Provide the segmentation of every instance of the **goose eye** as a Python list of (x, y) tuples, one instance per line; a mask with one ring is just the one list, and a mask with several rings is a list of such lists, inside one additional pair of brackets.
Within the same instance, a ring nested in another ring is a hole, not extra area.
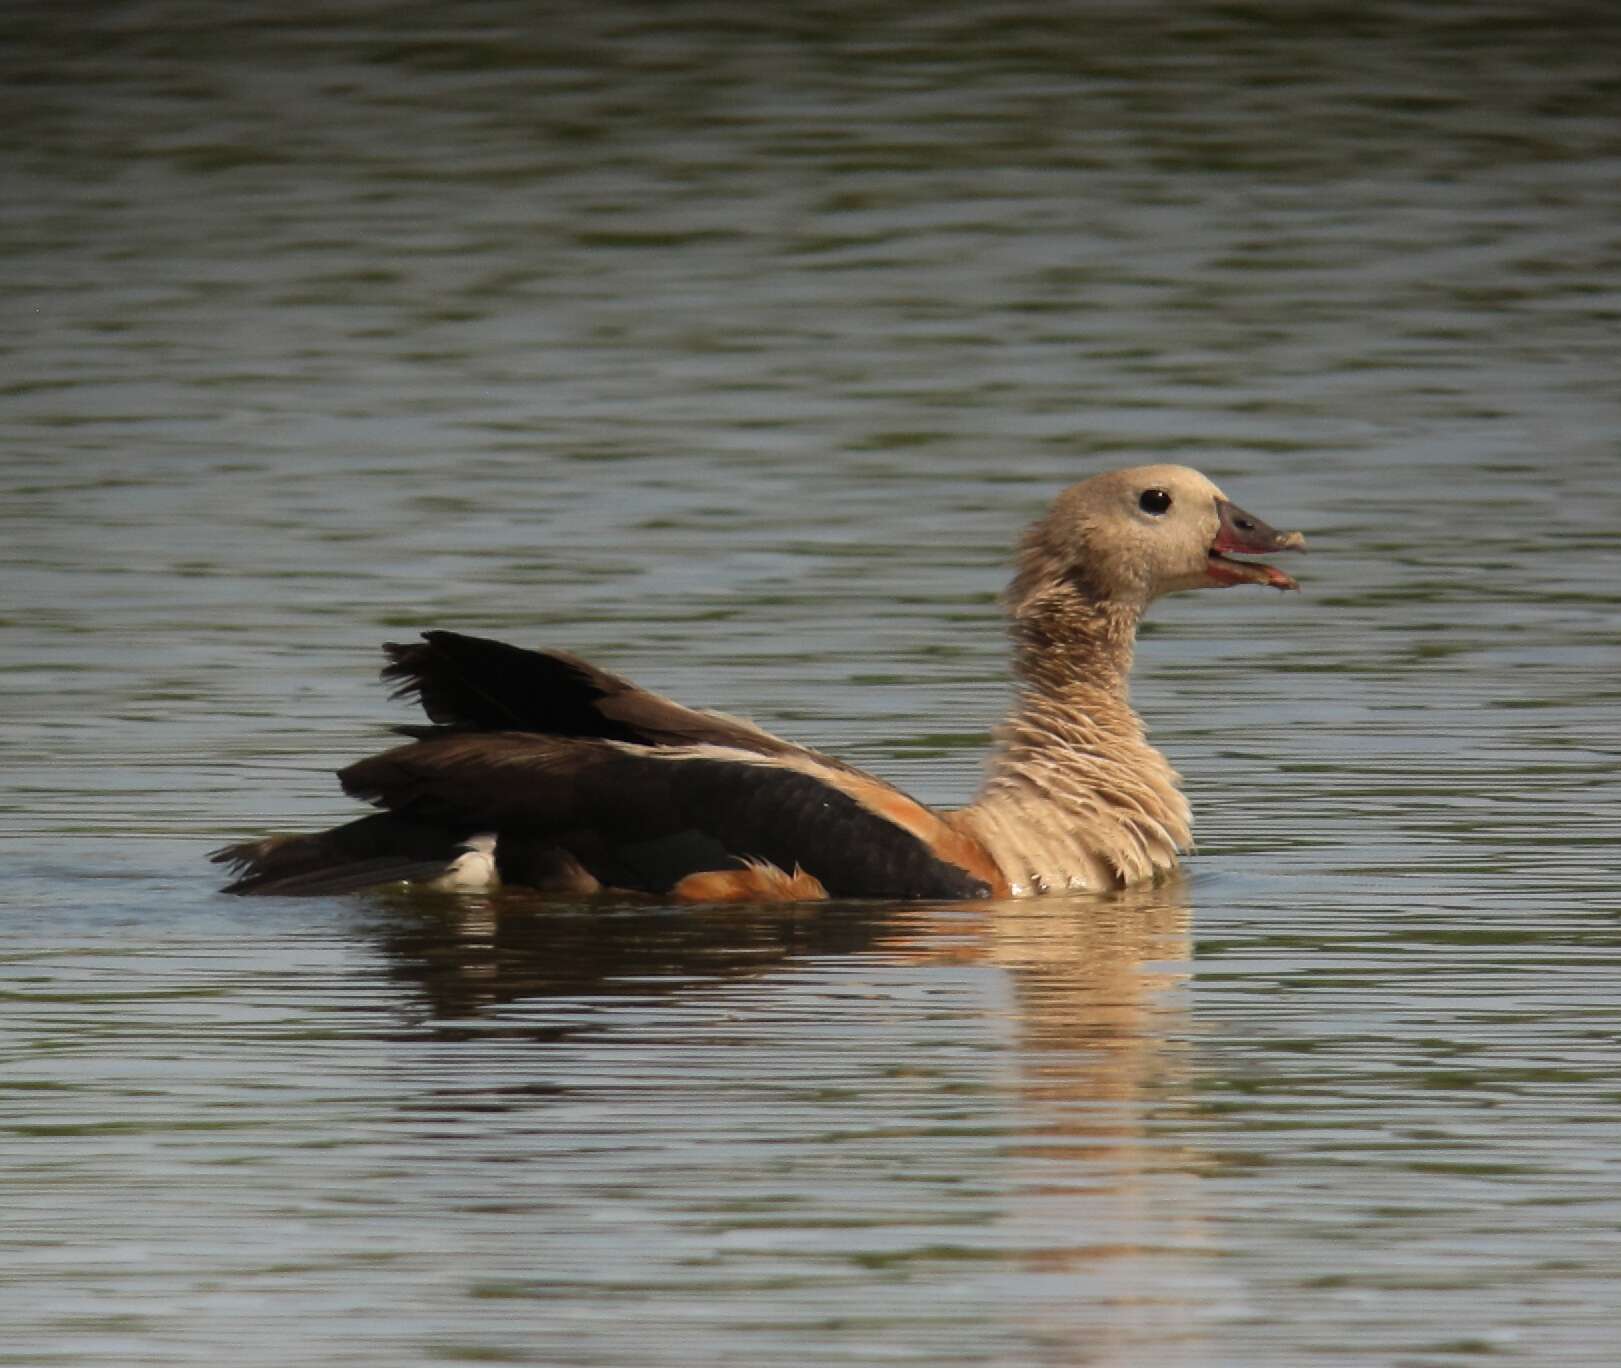
[(1142, 510), (1148, 513), (1157, 515), (1165, 513), (1170, 507), (1172, 502), (1171, 495), (1166, 490), (1158, 488), (1151, 488), (1140, 494), (1139, 505)]

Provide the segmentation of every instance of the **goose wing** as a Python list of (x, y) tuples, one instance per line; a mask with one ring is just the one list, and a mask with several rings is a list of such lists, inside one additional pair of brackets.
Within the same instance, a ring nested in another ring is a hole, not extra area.
[(356, 763), (339, 773), (345, 790), (418, 827), (497, 833), (497, 867), (529, 850), (562, 849), (603, 885), (685, 897), (701, 886), (714, 893), (726, 884), (680, 885), (693, 875), (761, 869), (809, 875), (828, 896), (862, 898), (966, 898), (987, 896), (1001, 879), (981, 847), (929, 809), (870, 775), (799, 752), (774, 753), (707, 743), (679, 746), (516, 732), (450, 732), (427, 737)]
[[(813, 754), (748, 722), (719, 712), (690, 708), (561, 650), (532, 650), (489, 639), (442, 630), (425, 632), (420, 642), (385, 644), (390, 663), (382, 672), (383, 679), (396, 685), (392, 697), (418, 700), (435, 727), (399, 727), (404, 734), (426, 738), (457, 731), (522, 731), (557, 737), (592, 738), (653, 746), (720, 745), (763, 755), (807, 756)], [(817, 757), (824, 764), (842, 768), (839, 762)]]

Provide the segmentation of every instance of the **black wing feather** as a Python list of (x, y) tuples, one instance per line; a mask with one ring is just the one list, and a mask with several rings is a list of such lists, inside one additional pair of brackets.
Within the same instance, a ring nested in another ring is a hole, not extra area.
[[(494, 640), (441, 630), (424, 633), (422, 643), (388, 643), (384, 648), (391, 662), (381, 673), (384, 680), (395, 684), (393, 698), (417, 698), (436, 727), (397, 727), (397, 731), (425, 740), (455, 732), (521, 731), (550, 736), (598, 739), (648, 745), (723, 745), (765, 754), (812, 754), (743, 720), (684, 706), (564, 651), (525, 649)], [(818, 756), (822, 764), (839, 764)]]
[(211, 853), (212, 861), (226, 865), (235, 877), (226, 892), (293, 895), (334, 893), (403, 880), (428, 880), (440, 876), (462, 852), (462, 843), (472, 830), (459, 825), (427, 825), (387, 812), (372, 814), (330, 830), (304, 835), (281, 835), (225, 846)]
[(391, 662), (382, 672), (383, 680), (397, 684), (391, 698), (417, 698), (430, 719), (441, 726), (470, 730), (515, 730), (574, 737), (597, 737), (627, 741), (642, 740), (632, 729), (603, 716), (597, 707), (604, 698), (635, 686), (568, 653), (533, 651), (498, 641), (445, 631), (429, 631), (420, 643), (388, 643), (383, 647)]

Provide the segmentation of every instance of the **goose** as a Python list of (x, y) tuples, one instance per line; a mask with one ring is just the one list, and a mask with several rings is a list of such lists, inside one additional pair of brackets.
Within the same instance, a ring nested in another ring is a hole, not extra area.
[(404, 881), (453, 891), (518, 886), (561, 896), (638, 895), (679, 903), (862, 899), (993, 899), (1120, 888), (1167, 873), (1191, 847), (1191, 814), (1174, 769), (1150, 743), (1127, 692), (1138, 623), (1152, 601), (1170, 592), (1247, 584), (1299, 589), (1291, 577), (1252, 556), (1305, 548), (1301, 532), (1280, 532), (1233, 504), (1208, 477), (1183, 465), (1154, 464), (1100, 474), (1068, 487), (1023, 537), (1007, 599), (1018, 692), (977, 797), (960, 810), (933, 810), (870, 773), (720, 712), (689, 708), (561, 650), (532, 650), (443, 629), (384, 647), (394, 697), (419, 701), (430, 723), (394, 728), (409, 740), (338, 771), (343, 791), (379, 810), (327, 831), (246, 841), (212, 852), (233, 876), (225, 891), (242, 894), (327, 894)]

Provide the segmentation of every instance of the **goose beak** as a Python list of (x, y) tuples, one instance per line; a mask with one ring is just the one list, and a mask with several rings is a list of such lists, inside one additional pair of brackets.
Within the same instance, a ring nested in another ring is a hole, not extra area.
[(1285, 590), (1298, 590), (1299, 586), (1293, 578), (1265, 563), (1231, 559), (1232, 554), (1256, 555), (1288, 550), (1305, 550), (1305, 538), (1299, 531), (1281, 532), (1224, 499), (1217, 499), (1217, 506), (1220, 522), (1217, 536), (1209, 551), (1207, 573), (1212, 584), (1223, 586), (1241, 583), (1257, 583)]

